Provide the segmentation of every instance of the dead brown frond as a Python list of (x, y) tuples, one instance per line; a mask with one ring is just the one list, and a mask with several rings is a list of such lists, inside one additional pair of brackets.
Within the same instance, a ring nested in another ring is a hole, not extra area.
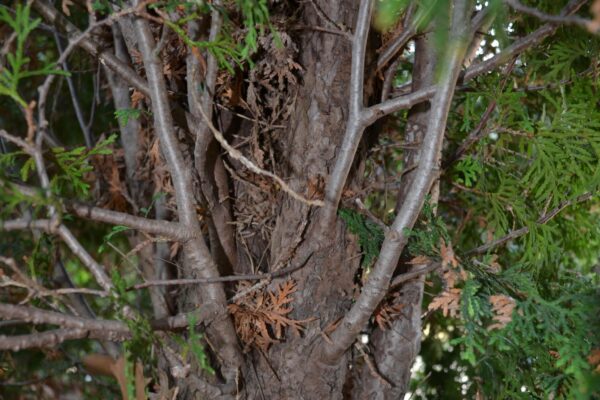
[[(296, 283), (292, 280), (288, 280), (280, 285), (273, 291), (266, 290), (249, 293), (246, 297), (238, 299), (235, 303), (229, 305), (229, 310), (234, 319), (236, 330), (244, 346), (244, 351), (248, 352), (252, 347), (258, 348), (265, 353), (272, 344), (281, 342), (284, 338), (286, 328), (291, 328), (297, 336), (302, 333), (305, 324), (314, 319), (296, 320), (288, 316), (294, 310), (291, 304), (293, 300), (292, 296), (297, 290)], [(250, 283), (244, 282), (239, 284), (239, 290), (243, 290), (249, 287)]]
[(374, 315), (374, 319), (376, 323), (381, 330), (386, 330), (391, 328), (392, 322), (402, 315), (402, 310), (405, 305), (400, 302), (401, 296), (400, 291), (394, 291), (383, 300), (376, 309)]

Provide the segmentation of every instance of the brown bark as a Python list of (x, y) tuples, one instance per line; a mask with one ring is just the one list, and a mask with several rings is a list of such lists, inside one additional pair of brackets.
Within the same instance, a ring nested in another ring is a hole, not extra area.
[[(254, 350), (247, 357), (243, 372), (247, 399), (342, 398), (342, 390), (347, 372), (347, 358), (343, 358), (338, 365), (309, 369), (305, 368), (315, 356), (312, 352), (316, 341), (322, 340), (322, 331), (339, 319), (351, 304), (353, 282), (360, 260), (355, 242), (345, 234), (343, 226), (339, 222), (330, 235), (325, 249), (315, 252), (304, 267), (292, 275), (298, 286), (295, 296), (293, 317), (299, 320), (316, 317), (315, 321), (309, 323), (302, 338), (288, 333), (285, 343), (273, 345), (266, 354)], [(294, 109), (284, 131), (273, 146), (281, 150), (275, 163), (285, 166), (279, 173), (298, 193), (305, 193), (310, 181), (314, 182), (331, 170), (336, 153), (336, 148), (341, 142), (347, 117), (351, 51), (351, 45), (346, 37), (315, 31), (309, 29), (301, 32), (295, 39), (299, 50), (298, 61), (304, 68), (294, 104)], [(306, 206), (281, 193), (277, 207), (274, 226), (269, 243), (260, 243), (260, 251), (267, 249), (270, 256), (269, 266), (276, 265), (278, 258), (296, 241), (303, 222), (308, 218), (308, 226), (296, 254), (307, 251), (318, 227), (319, 211), (309, 211)], [(323, 11), (333, 20), (346, 26), (353, 26), (358, 6), (358, 1), (341, 0), (329, 2), (318, 2)], [(323, 22), (309, 3), (303, 7), (302, 25), (317, 26)], [(281, 282), (276, 280), (271, 287)]]

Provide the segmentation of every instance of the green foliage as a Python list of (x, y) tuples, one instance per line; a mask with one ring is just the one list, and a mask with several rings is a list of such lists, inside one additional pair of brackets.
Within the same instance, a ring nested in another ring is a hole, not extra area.
[(382, 32), (385, 32), (393, 28), (404, 11), (409, 4), (409, 0), (386, 0), (377, 2), (373, 21), (375, 28)]
[(107, 250), (108, 244), (114, 236), (122, 232), (124, 232), (130, 230), (130, 228), (126, 226), (120, 225), (116, 225), (112, 227), (111, 228), (110, 232), (103, 237), (103, 242), (98, 249), (98, 253), (102, 253)]
[(474, 156), (469, 155), (463, 159), (458, 162), (455, 167), (455, 172), (456, 174), (455, 181), (469, 188), (473, 186), (477, 181), (480, 175), (483, 171), (483, 167), (480, 162), (473, 157)]
[(351, 209), (345, 208), (340, 208), (338, 214), (345, 223), (350, 232), (358, 236), (358, 240), (362, 253), (363, 251), (362, 262), (362, 267), (370, 267), (377, 257), (384, 239), (384, 233), (382, 228), (372, 221), (368, 220), (365, 216)]
[(175, 341), (179, 344), (183, 358), (186, 359), (189, 353), (193, 354), (199, 367), (209, 374), (214, 376), (215, 371), (210, 364), (210, 361), (203, 345), (203, 335), (197, 332), (196, 331), (197, 319), (192, 313), (188, 318), (188, 336), (187, 341), (179, 337), (174, 337)]
[[(600, 345), (600, 339), (595, 333), (600, 327), (600, 307), (598, 303), (597, 280), (591, 280), (565, 272), (559, 280), (544, 287), (544, 294), (538, 290), (531, 275), (522, 268), (516, 267), (507, 270), (498, 275), (493, 275), (485, 269), (472, 266), (471, 271), (473, 278), (465, 283), (461, 299), (461, 314), (463, 335), (453, 341), (452, 345), (460, 345), (462, 349), (461, 357), (470, 364), (475, 374), (482, 379), (478, 382), (483, 390), (499, 399), (542, 397), (544, 393), (555, 393), (558, 398), (591, 398), (592, 368), (586, 359), (592, 350)], [(516, 300), (517, 307), (512, 314), (512, 321), (503, 328), (489, 330), (490, 322), (494, 315), (489, 304), (489, 296), (502, 293)]]
[[(54, 176), (51, 182), (51, 186), (54, 193), (60, 193), (64, 190), (63, 185), (67, 184), (69, 189), (72, 189), (77, 195), (85, 197), (88, 195), (89, 185), (84, 179), (85, 174), (91, 172), (93, 169), (89, 162), (90, 157), (96, 155), (107, 155), (113, 153), (110, 147), (115, 141), (117, 136), (113, 134), (106, 139), (100, 142), (93, 149), (87, 149), (83, 146), (70, 150), (60, 147), (52, 148), (55, 163), (60, 169), (61, 173)], [(22, 174), (24, 169), (28, 174), (27, 162), (21, 170)]]
[(242, 67), (244, 63), (252, 64), (251, 57), (258, 49), (258, 37), (265, 34), (265, 27), (271, 26), (267, 4), (267, 0), (235, 0), (234, 4), (241, 17), (243, 36), (243, 41), (236, 41), (232, 34), (235, 24), (229, 17), (227, 10), (223, 7), (216, 8), (224, 21), (222, 29), (218, 37), (212, 41), (205, 41), (193, 40), (186, 31), (186, 26), (189, 21), (200, 18), (202, 14), (210, 13), (216, 6), (207, 3), (199, 5), (192, 2), (175, 1), (159, 2), (151, 5), (151, 8), (163, 8), (167, 11), (183, 6), (187, 11), (186, 16), (175, 21), (166, 20), (165, 24), (171, 29), (191, 48), (206, 49), (215, 57), (219, 66), (226, 69), (233, 74), (235, 66)]
[(119, 123), (123, 126), (127, 125), (130, 119), (139, 119), (144, 111), (140, 109), (130, 108), (132, 109), (123, 109), (115, 110), (114, 113), (115, 118), (119, 121)]
[(140, 313), (135, 312), (136, 308), (131, 304), (135, 299), (135, 294), (126, 291), (128, 286), (126, 281), (120, 274), (116, 268), (113, 268), (111, 276), (114, 286), (114, 290), (111, 294), (112, 306), (115, 311), (117, 318), (126, 323), (133, 337), (125, 342), (124, 347), (129, 355), (127, 359), (133, 366), (137, 360), (141, 360), (143, 365), (150, 365), (153, 361), (153, 354), (151, 351), (153, 344), (157, 341), (152, 328), (148, 319), (143, 317)]
[(442, 240), (446, 243), (450, 243), (450, 239), (447, 230), (446, 224), (440, 216), (436, 215), (432, 206), (430, 196), (428, 196), (423, 206), (419, 219), (413, 228), (405, 232), (409, 239), (407, 246), (409, 253), (413, 256), (423, 255), (433, 257), (439, 256), (439, 252), (440, 244)]
[(39, 69), (27, 69), (27, 66), (31, 60), (25, 54), (25, 43), (29, 35), (41, 22), (40, 18), (30, 19), (30, 4), (24, 5), (17, 3), (14, 10), (14, 16), (5, 7), (0, 7), (0, 21), (8, 25), (14, 31), (15, 35), (16, 45), (15, 52), (7, 54), (8, 67), (0, 68), (0, 95), (8, 96), (23, 107), (27, 107), (27, 103), (18, 92), (19, 81), (34, 76), (40, 76), (54, 74), (61, 74), (66, 75), (65, 72), (55, 68), (56, 63), (48, 63), (44, 65)]

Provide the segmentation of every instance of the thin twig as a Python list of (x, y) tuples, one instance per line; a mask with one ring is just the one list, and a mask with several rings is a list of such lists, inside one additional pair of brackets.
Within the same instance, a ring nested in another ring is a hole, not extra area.
[[(525, 226), (523, 227), (512, 231), (506, 235), (489, 243), (470, 250), (465, 253), (466, 255), (475, 254), (484, 254), (489, 250), (526, 234), (530, 231), (529, 227)], [(555, 208), (541, 216), (536, 222), (538, 225), (542, 225), (548, 222), (566, 208), (571, 205), (586, 201), (592, 198), (594, 193), (589, 192), (579, 196), (573, 200), (567, 200), (562, 202)]]
[[(443, 166), (443, 169), (446, 169), (462, 157), (465, 152), (475, 143), (481, 139), (485, 134), (485, 127), (490, 119), (497, 105), (496, 97), (494, 97), (483, 114), (477, 126), (471, 131), (467, 137), (459, 146), (453, 156), (446, 161)], [(498, 94), (499, 95), (503, 92), (510, 77), (516, 61), (515, 57), (503, 73), (504, 77), (499, 87)]]
[(272, 179), (280, 186), (282, 190), (293, 198), (307, 205), (320, 207), (325, 204), (322, 200), (312, 200), (306, 198), (292, 189), (282, 178), (271, 172), (258, 167), (247, 158), (238, 150), (231, 146), (226, 140), (221, 132), (215, 128), (202, 108), (199, 108), (199, 111), (210, 130), (213, 134), (215, 138), (227, 152), (229, 156), (238, 161), (247, 168), (253, 172), (260, 175), (266, 176)]
[(598, 33), (600, 28), (600, 24), (593, 20), (589, 20), (581, 17), (575, 16), (553, 15), (547, 14), (534, 7), (526, 6), (516, 0), (505, 0), (503, 1), (516, 11), (532, 16), (542, 21), (552, 23), (578, 26), (587, 30), (592, 33)]
[(396, 57), (400, 50), (404, 48), (404, 47), (415, 34), (416, 32), (415, 28), (411, 20), (416, 8), (416, 1), (411, 1), (405, 13), (403, 24), (403, 29), (400, 35), (388, 44), (386, 47), (380, 54), (377, 61), (377, 71), (381, 70), (389, 61)]
[(101, 63), (109, 68), (142, 93), (148, 97), (149, 89), (146, 81), (139, 76), (130, 66), (120, 60), (109, 50), (103, 50), (99, 44), (89, 39), (89, 34), (101, 24), (110, 24), (116, 19), (125, 15), (137, 12), (138, 8), (129, 8), (117, 13), (113, 14), (114, 16), (101, 21), (90, 27), (83, 33), (73, 24), (63, 16), (50, 4), (43, 0), (36, 0), (33, 5), (37, 12), (49, 22), (56, 25), (61, 28), (65, 29), (69, 38), (69, 44), (58, 61), (60, 63), (63, 57), (67, 57), (72, 50), (71, 44), (78, 45), (93, 56), (98, 58)]
[[(65, 77), (71, 98), (71, 100), (76, 116), (78, 122), (83, 134), (85, 143), (88, 149), (94, 146), (91, 132), (88, 125), (84, 122), (84, 116), (74, 83), (71, 75), (69, 67), (66, 59), (64, 59), (61, 64), (61, 68), (69, 74)], [(54, 37), (58, 51), (62, 56), (63, 48), (61, 39), (56, 31), (54, 33)]]
[[(479, 63), (466, 70), (461, 82), (466, 82), (478, 76), (491, 71), (532, 47), (554, 33), (558, 29), (559, 25), (554, 23), (547, 23), (530, 34), (516, 41), (498, 54), (488, 60)], [(587, 2), (587, 0), (572, 0), (561, 10), (560, 16), (566, 16), (572, 14)]]
[(280, 270), (261, 274), (251, 274), (201, 278), (190, 278), (167, 280), (162, 280), (148, 281), (128, 287), (126, 291), (136, 290), (156, 286), (173, 286), (199, 284), (210, 284), (226, 282), (232, 282), (246, 280), (253, 281), (251, 280), (276, 279), (288, 275), (298, 270), (304, 266), (312, 254), (310, 251), (306, 256), (301, 258), (300, 260), (289, 267), (281, 269)]

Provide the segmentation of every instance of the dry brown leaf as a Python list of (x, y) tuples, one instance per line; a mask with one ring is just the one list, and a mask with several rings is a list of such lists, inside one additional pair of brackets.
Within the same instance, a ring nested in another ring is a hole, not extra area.
[[(113, 376), (118, 382), (123, 400), (128, 400), (127, 391), (127, 383), (125, 373), (125, 358), (122, 356), (116, 360), (107, 355), (97, 354), (89, 354), (83, 358), (83, 364), (85, 367), (91, 374), (96, 375)], [(136, 400), (146, 400), (145, 389), (148, 382), (144, 377), (142, 364), (138, 361), (135, 366), (135, 378)]]
[(144, 98), (144, 94), (136, 89), (134, 89), (131, 95), (131, 107), (136, 109), (139, 104)]
[(62, 0), (61, 7), (62, 10), (65, 15), (70, 16), (70, 11), (69, 6), (70, 8), (74, 4), (72, 0)]
[(597, 348), (592, 350), (590, 354), (587, 358), (588, 363), (590, 364), (596, 373), (600, 373), (600, 348)]
[(489, 299), (492, 306), (493, 311), (495, 315), (492, 319), (496, 322), (489, 326), (488, 330), (500, 329), (504, 328), (507, 324), (511, 322), (512, 318), (512, 314), (516, 306), (516, 301), (512, 298), (508, 296), (504, 295), (492, 295)]
[[(280, 342), (284, 337), (286, 327), (291, 329), (299, 336), (307, 323), (315, 319), (297, 320), (288, 317), (294, 308), (289, 304), (293, 302), (292, 296), (297, 290), (294, 280), (288, 280), (277, 287), (275, 291), (256, 291), (232, 304), (228, 308), (233, 317), (237, 333), (244, 344), (244, 351), (248, 351), (252, 346), (266, 352), (272, 344)], [(248, 287), (249, 283), (242, 283), (238, 290), (243, 290)]]
[(442, 259), (442, 268), (445, 268), (451, 265), (453, 268), (457, 268), (459, 266), (459, 262), (455, 255), (451, 242), (447, 246), (443, 238), (440, 242), (440, 252)]
[(452, 317), (458, 316), (460, 311), (460, 301), (461, 289), (457, 288), (452, 288), (448, 290), (443, 292), (432, 300), (428, 307), (428, 310), (433, 311), (440, 309), (442, 310), (444, 316), (448, 316), (448, 313)]
[(440, 254), (442, 258), (443, 278), (446, 289), (451, 289), (455, 287), (458, 282), (466, 280), (467, 276), (466, 272), (460, 265), (459, 261), (455, 255), (454, 251), (451, 244), (446, 245), (445, 241), (442, 239), (440, 242)]
[(385, 300), (379, 305), (375, 311), (374, 316), (375, 321), (381, 330), (386, 330), (392, 328), (392, 322), (400, 316), (405, 305), (399, 302), (401, 297), (399, 292), (395, 292)]
[(587, 27), (590, 32), (593, 33), (597, 33), (600, 29), (600, 0), (595, 0), (590, 7), (590, 13), (593, 17), (592, 21), (589, 22)]
[(409, 262), (408, 260), (408, 264), (415, 265), (421, 265), (430, 263), (431, 261), (427, 256), (423, 255), (418, 255), (410, 260)]

